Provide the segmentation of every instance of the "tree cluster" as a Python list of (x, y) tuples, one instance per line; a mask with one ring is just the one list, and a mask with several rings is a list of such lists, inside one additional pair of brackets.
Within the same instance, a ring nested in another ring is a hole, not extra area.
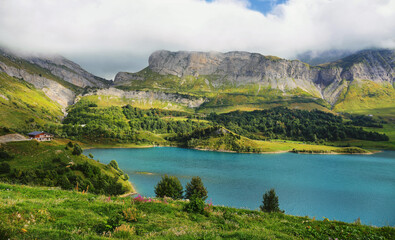
[(207, 197), (207, 190), (204, 186), (201, 178), (197, 176), (192, 178), (191, 182), (187, 183), (185, 192), (185, 196), (183, 196), (183, 188), (178, 178), (174, 176), (170, 176), (164, 175), (155, 187), (155, 191), (156, 197), (170, 197), (174, 199), (180, 199), (184, 198), (189, 200), (189, 203), (185, 207), (185, 211), (189, 212), (200, 213), (204, 213), (205, 202), (204, 202)]
[(287, 139), (301, 141), (310, 141), (315, 142), (319, 140), (326, 141), (338, 141), (348, 138), (377, 141), (389, 141), (388, 136), (375, 132), (364, 131), (362, 128), (350, 125), (344, 124), (342, 118), (333, 114), (317, 110), (308, 111), (304, 110), (293, 110), (283, 107), (277, 107), (272, 109), (247, 112), (236, 111), (219, 115), (215, 113), (210, 114), (207, 119), (223, 126), (241, 135), (254, 139)]

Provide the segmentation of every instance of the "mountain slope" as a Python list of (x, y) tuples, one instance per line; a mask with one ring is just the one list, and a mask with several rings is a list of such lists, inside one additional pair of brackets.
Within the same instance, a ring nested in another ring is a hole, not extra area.
[(77, 64), (61, 56), (37, 56), (33, 57), (27, 57), (26, 59), (30, 62), (50, 71), (54, 75), (58, 77), (79, 87), (105, 87), (110, 85), (110, 81), (96, 76), (90, 73), (83, 69)]
[(11, 53), (3, 51), (0, 51), (0, 72), (3, 72), (12, 77), (16, 77), (32, 84), (38, 89), (43, 90), (48, 97), (57, 102), (64, 108), (73, 103), (75, 96), (77, 92), (81, 91), (82, 89), (54, 75), (47, 70), (35, 64), (33, 64), (24, 59), (17, 56)]
[(31, 84), (23, 80), (10, 76), (3, 72), (0, 72), (0, 125), (4, 127), (11, 128), (20, 132), (25, 132), (36, 129), (38, 127), (48, 123), (60, 123), (63, 116), (62, 106), (48, 97), (44, 92), (36, 88)]
[(61, 56), (33, 56), (17, 54), (5, 49), (0, 49), (0, 72), (4, 72), (10, 76), (22, 79), (32, 84), (38, 89), (43, 90), (48, 97), (57, 102), (64, 108), (74, 103), (76, 95), (82, 92), (85, 87), (104, 88), (109, 86), (112, 82), (96, 76), (84, 70), (77, 64)]

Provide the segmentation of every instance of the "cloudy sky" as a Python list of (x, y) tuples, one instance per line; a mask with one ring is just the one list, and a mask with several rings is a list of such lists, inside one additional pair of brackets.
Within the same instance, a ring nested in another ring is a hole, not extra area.
[(16, 50), (25, 52), (51, 54), (60, 54), (74, 60), (88, 70), (100, 76), (112, 79), (118, 71), (137, 71), (147, 66), (149, 56), (153, 51), (163, 49), (176, 51), (180, 50), (203, 51), (247, 51), (290, 58), (306, 51), (321, 51), (333, 49), (356, 50), (375, 47), (395, 48), (395, 0), (32, 0), (31, 0), (0, 0), (0, 45)]

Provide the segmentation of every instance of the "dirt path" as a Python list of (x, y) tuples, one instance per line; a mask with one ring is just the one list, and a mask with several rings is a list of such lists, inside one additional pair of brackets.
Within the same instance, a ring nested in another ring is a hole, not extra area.
[(6, 135), (0, 136), (0, 143), (3, 143), (17, 141), (24, 141), (28, 140), (25, 136), (18, 134), (10, 134)]

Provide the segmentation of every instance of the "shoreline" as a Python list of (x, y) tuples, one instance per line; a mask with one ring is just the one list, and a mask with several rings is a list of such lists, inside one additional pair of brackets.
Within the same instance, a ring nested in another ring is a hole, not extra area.
[(133, 146), (128, 146), (128, 144), (125, 144), (125, 146), (119, 145), (113, 145), (115, 146), (107, 145), (99, 145), (97, 146), (93, 145), (83, 146), (83, 150), (92, 149), (113, 149), (122, 148), (139, 149), (152, 148), (156, 147), (155, 145), (151, 145)]
[(280, 154), (285, 153), (306, 154), (310, 154), (331, 155), (369, 155), (381, 152), (384, 150), (370, 150), (362, 149), (370, 152), (350, 153), (344, 152), (318, 152), (320, 151), (314, 152), (315, 151), (309, 152), (301, 152), (290, 150), (269, 151), (265, 152), (239, 152), (227, 150), (219, 150), (204, 148), (187, 148), (175, 146), (150, 145), (141, 145), (137, 146), (125, 144), (125, 146), (119, 145), (113, 145), (115, 146), (107, 145), (103, 146), (97, 145), (99, 146), (90, 145), (87, 147), (83, 147), (84, 150), (93, 149), (119, 149), (123, 148), (128, 149), (142, 149), (160, 147), (174, 147), (184, 149), (188, 149), (202, 151), (218, 152), (225, 153), (229, 153), (252, 154)]

